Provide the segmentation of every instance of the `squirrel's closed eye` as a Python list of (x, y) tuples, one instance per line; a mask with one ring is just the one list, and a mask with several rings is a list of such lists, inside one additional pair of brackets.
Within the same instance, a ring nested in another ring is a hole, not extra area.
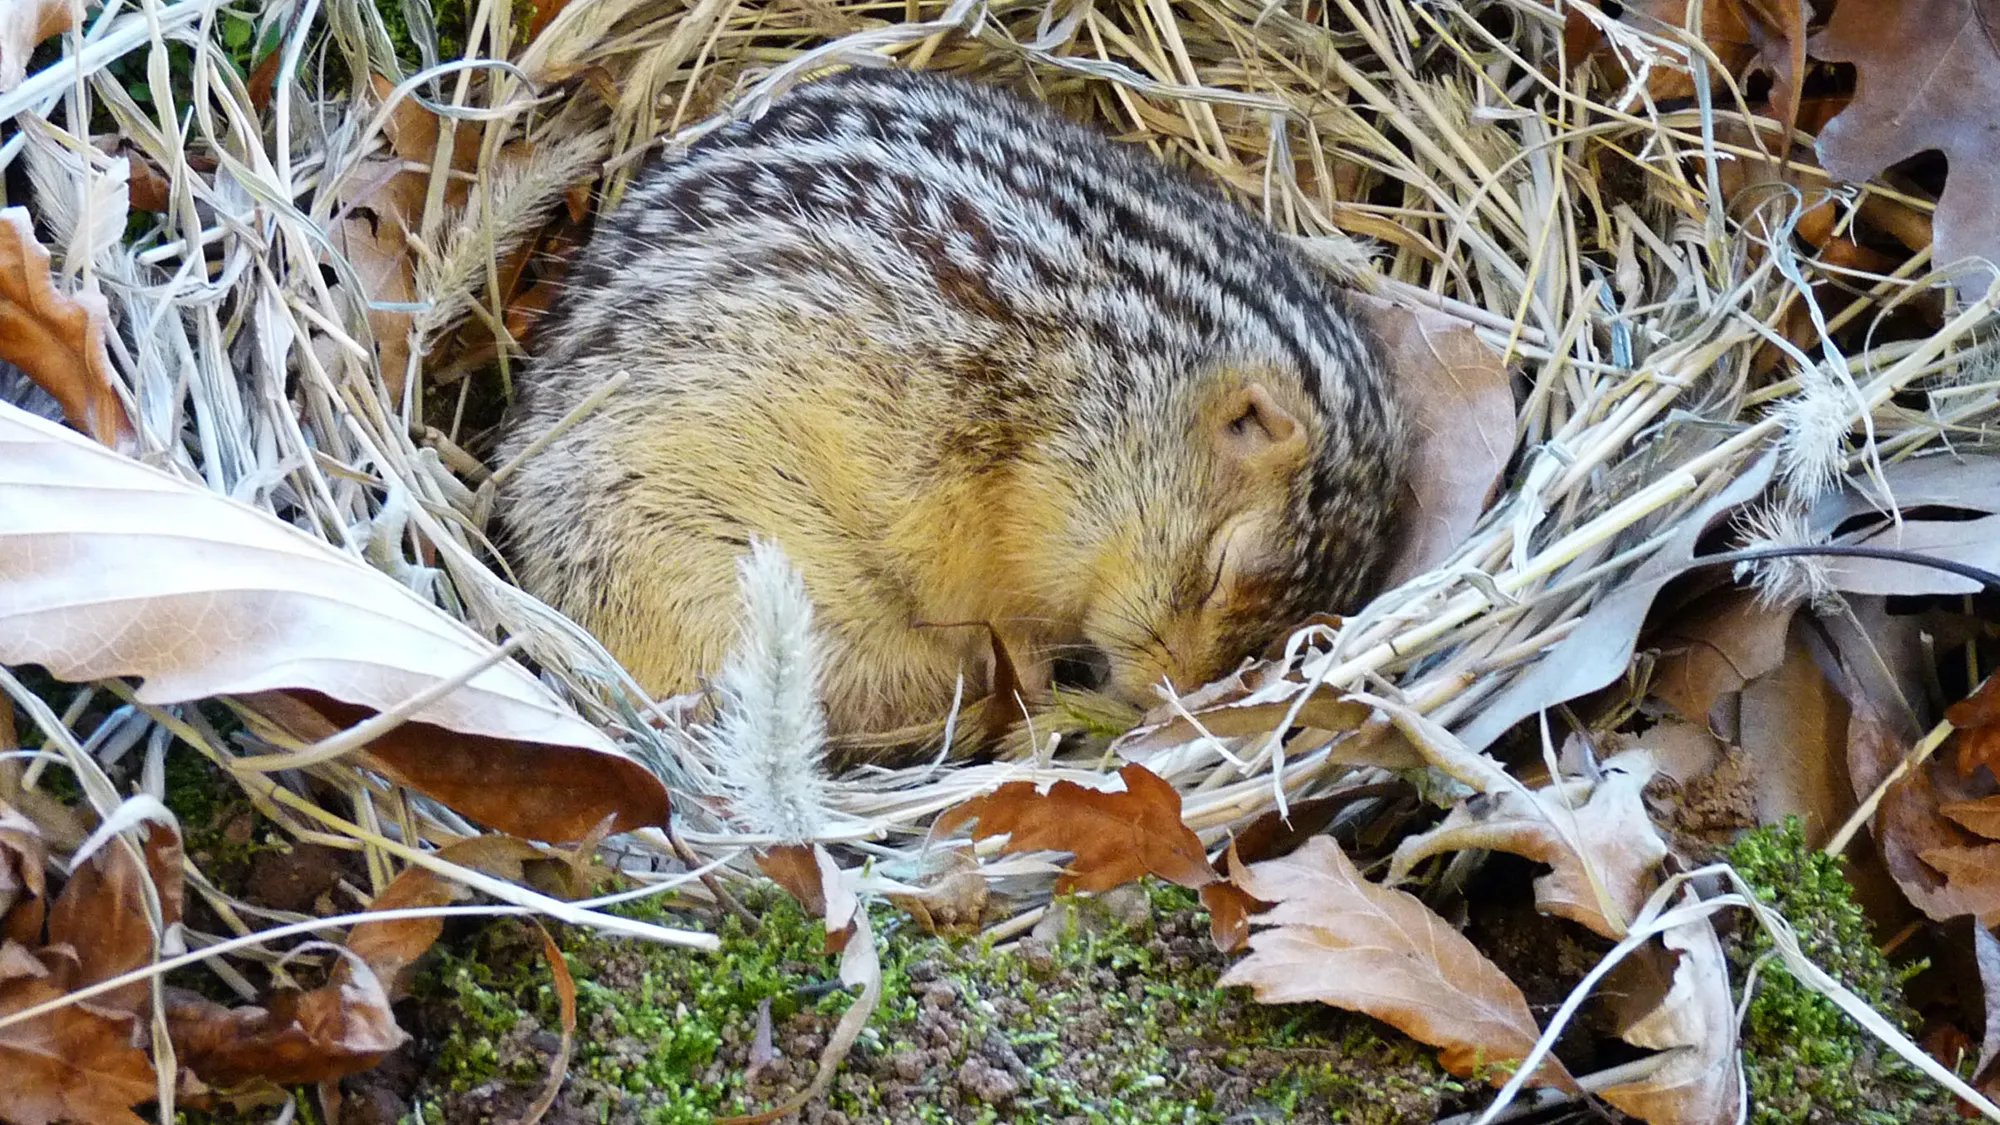
[(1222, 555), (1217, 562), (1208, 588), (1201, 598), (1201, 604), (1206, 605), (1211, 604), (1222, 589), (1224, 577), (1227, 572), (1228, 556), (1228, 548), (1225, 544)]

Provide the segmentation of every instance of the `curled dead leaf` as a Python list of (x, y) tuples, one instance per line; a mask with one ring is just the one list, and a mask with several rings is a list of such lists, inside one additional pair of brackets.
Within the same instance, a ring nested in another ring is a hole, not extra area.
[(1970, 695), (1947, 709), (1946, 718), (1956, 728), (1957, 758), (1960, 777), (1968, 777), (1983, 765), (2000, 780), (2000, 675), (1990, 676)]
[(1551, 873), (1535, 880), (1536, 904), (1541, 910), (1576, 922), (1607, 938), (1619, 939), (1657, 885), (1658, 869), (1668, 850), (1653, 825), (1640, 796), (1654, 769), (1645, 752), (1635, 750), (1606, 761), (1599, 781), (1568, 781), (1530, 791), (1511, 789), (1477, 795), (1460, 802), (1437, 827), (1407, 839), (1395, 850), (1389, 881), (1399, 881), (1421, 860), (1443, 852), (1480, 848), (1516, 854), (1551, 867)]
[(0, 662), (41, 664), (57, 677), (79, 682), (116, 676), (142, 677), (141, 702), (167, 704), (225, 695), (248, 696), (301, 739), (316, 739), (481, 667), (463, 686), (415, 710), (414, 719), (371, 744), (372, 760), (384, 773), (512, 834), (552, 840), (582, 839), (611, 811), (618, 831), (665, 821), (666, 791), (653, 774), (619, 752), (519, 665), (495, 658), (496, 648), (386, 575), (262, 513), (124, 457), (16, 409), (0, 404), (0, 524), (9, 531), (9, 549), (0, 553)]
[(340, 959), (328, 984), (311, 990), (284, 990), (271, 995), (265, 1005), (227, 1008), (191, 994), (170, 994), (165, 1015), (179, 1062), (212, 1085), (230, 1085), (259, 1078), (282, 1084), (317, 1083), (370, 1068), (409, 1038), (396, 1024), (381, 983), (360, 957), (346, 950), (334, 949)]
[[(1468, 1075), (1483, 1067), (1524, 1059), (1540, 1034), (1520, 989), (1466, 939), (1413, 895), (1364, 880), (1336, 843), (1324, 836), (1312, 839), (1294, 855), (1232, 870), (1230, 881), (1251, 897), (1277, 905), (1250, 920), (1259, 930), (1248, 939), (1252, 952), (1223, 975), (1220, 986), (1249, 986), (1263, 1004), (1317, 1002), (1371, 1015), (1440, 1050), (1440, 1062), (1454, 1074)], [(1537, 1084), (1573, 1087), (1561, 1064), (1549, 1059), (1535, 1077)]]
[(1101, 892), (1150, 874), (1196, 889), (1218, 879), (1197, 836), (1182, 823), (1180, 793), (1141, 764), (1128, 764), (1118, 772), (1126, 787), (1117, 793), (1094, 789), (1069, 781), (1058, 781), (1046, 792), (1038, 792), (1033, 782), (1011, 782), (943, 813), (931, 828), (934, 838), (973, 822), (975, 840), (1008, 835), (1003, 854), (1045, 850), (1069, 852), (1076, 857), (1056, 883), (1058, 894), (1074, 890)]
[(1605, 1088), (1601, 1094), (1609, 1104), (1652, 1125), (1732, 1125), (1737, 1121), (1744, 1083), (1741, 1054), (1738, 1048), (1736, 1012), (1726, 960), (1710, 920), (1699, 918), (1663, 932), (1660, 939), (1674, 962), (1668, 991), (1655, 1008), (1629, 1023), (1621, 1033), (1626, 1042), (1649, 1049), (1679, 1052), (1646, 1079)]
[(18, 368), (56, 399), (68, 420), (106, 446), (129, 449), (134, 436), (115, 382), (104, 338), (109, 326), (108, 306), (101, 294), (85, 291), (69, 294), (56, 292), (50, 272), (50, 256), (35, 237), (27, 209), (13, 206), (0, 211), (0, 359)]
[[(38, 896), (16, 896), (0, 934), (0, 1018), (61, 1000), (83, 987), (105, 983), (150, 964), (156, 956), (158, 925), (180, 917), (180, 837), (175, 825), (150, 818), (142, 811), (137, 843), (126, 834), (112, 835), (79, 862), (47, 911)], [(130, 1107), (156, 1096), (153, 1065), (143, 1049), (145, 1020), (151, 1008), (150, 986), (141, 979), (0, 1028), (0, 1121), (40, 1124), (71, 1121), (140, 1125)], [(25, 818), (0, 814), (0, 845), (20, 857), (40, 849), (38, 834)]]

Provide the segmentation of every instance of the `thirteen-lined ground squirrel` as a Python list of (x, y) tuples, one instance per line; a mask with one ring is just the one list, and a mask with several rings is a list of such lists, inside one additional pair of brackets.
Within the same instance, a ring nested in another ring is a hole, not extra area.
[(1107, 658), (1111, 691), (1145, 704), (1164, 677), (1185, 690), (1217, 676), (1312, 612), (1351, 609), (1382, 562), (1401, 466), (1400, 422), (1383, 366), (1337, 292), (1298, 250), (1225, 198), (1135, 150), (998, 91), (942, 77), (868, 69), (808, 83), (648, 172), (597, 231), (545, 336), (500, 450), (511, 457), (620, 371), (630, 382), (524, 464), (503, 493), (511, 555), (527, 587), (592, 630), (650, 691), (684, 693), (721, 664), (739, 629), (735, 563), (753, 536), (777, 540), (804, 577), (828, 657), (824, 701), (836, 736), (940, 719), (962, 671), (973, 699), (991, 672), (990, 623), (1031, 691), (1046, 686), (1052, 659), (1087, 644)]

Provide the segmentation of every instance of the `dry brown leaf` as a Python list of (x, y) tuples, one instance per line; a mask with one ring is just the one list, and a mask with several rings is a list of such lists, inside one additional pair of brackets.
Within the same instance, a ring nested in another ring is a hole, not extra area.
[(1575, 780), (1524, 793), (1517, 789), (1481, 794), (1460, 802), (1438, 827), (1404, 840), (1394, 854), (1388, 881), (1400, 882), (1419, 861), (1440, 853), (1477, 848), (1502, 851), (1548, 865), (1552, 872), (1535, 880), (1536, 901), (1539, 909), (1576, 922), (1607, 938), (1619, 939), (1657, 885), (1658, 866), (1668, 852), (1640, 797), (1654, 769), (1644, 752), (1628, 752), (1606, 762), (1598, 782)]
[(1399, 584), (1443, 562), (1464, 541), (1496, 493), (1515, 441), (1515, 411), (1511, 379), (1499, 354), (1482, 342), (1468, 324), (1435, 310), (1404, 307), (1364, 294), (1353, 294), (1350, 302), (1382, 344), (1410, 435), (1401, 509), (1406, 513), (1385, 572), (1387, 585)]
[(1957, 729), (1956, 737), (1958, 769), (1962, 777), (1968, 776), (1984, 765), (1996, 778), (2000, 778), (2000, 675), (1990, 676), (1969, 697), (1954, 704), (1946, 710), (1946, 717)]
[(2000, 49), (1995, 42), (1995, 6), (1988, 0), (1840, 0), (1826, 27), (1809, 45), (1814, 58), (1855, 65), (1857, 88), (1853, 102), (1820, 132), (1817, 143), (1822, 165), (1839, 178), (1862, 182), (1927, 149), (1942, 151), (1949, 167), (1935, 217), (1934, 263), (1945, 267), (1967, 257), (1984, 258), (1988, 264), (1954, 275), (1960, 294), (1968, 300), (1982, 294), (1993, 277), (1992, 263), (2000, 260), (2000, 168), (1994, 167), (1993, 107), (2000, 102)]
[(824, 888), (824, 880), (816, 854), (810, 846), (793, 844), (776, 846), (754, 853), (752, 858), (761, 872), (789, 894), (811, 917), (824, 918), (827, 910), (827, 898)]
[[(415, 312), (373, 305), (409, 305), (417, 301), (416, 260), (411, 244), (421, 228), (441, 131), (439, 118), (407, 95), (393, 105), (382, 129), (394, 158), (364, 161), (349, 172), (335, 192), (342, 205), (338, 220), (328, 232), (331, 242), (353, 268), (371, 305), (366, 314), (375, 339), (382, 376), (391, 401), (400, 400), (410, 357), (410, 338)], [(451, 162), (454, 173), (470, 173), (477, 165), (480, 129), (475, 122), (454, 122)], [(449, 182), (443, 199), (448, 206), (461, 206), (467, 195), (466, 180), (458, 177)], [(385, 101), (395, 85), (379, 75), (369, 76), (376, 101)]]
[[(94, 1125), (144, 1125), (129, 1107), (156, 1097), (155, 1071), (140, 1044), (140, 1023), (132, 1013), (109, 1010), (86, 1002), (67, 1004), (39, 1017), (0, 1028), (0, 1119), (14, 1125), (51, 1125), (58, 1122), (88, 1122)], [(46, 950), (38, 957), (11, 941), (0, 947), (0, 1017), (63, 998), (81, 985), (74, 960), (58, 947)]]
[(1270, 909), (1272, 904), (1258, 900), (1226, 878), (1227, 872), (1245, 870), (1237, 843), (1232, 841), (1225, 854), (1225, 878), (1200, 888), (1199, 894), (1204, 907), (1210, 914), (1211, 940), (1217, 950), (1226, 953), (1235, 952), (1247, 946), (1250, 935), (1250, 916)]
[(30, 945), (40, 944), (47, 909), (45, 868), (47, 851), (40, 829), (34, 822), (4, 802), (0, 802), (0, 941), (10, 940)]
[(0, 8), (0, 94), (12, 91), (25, 79), (27, 63), (37, 44), (73, 27), (71, 0), (11, 0)]
[[(1787, 90), (1793, 99), (1803, 71), (1806, 12), (1801, 0), (1711, 0), (1703, 5), (1702, 42), (1714, 53), (1727, 75), (1739, 78), (1755, 67), (1774, 73), (1774, 102)], [(1629, 0), (1616, 6), (1616, 20), (1635, 30), (1672, 39), (1689, 25), (1689, 0)], [(1625, 74), (1623, 60), (1594, 23), (1575, 8), (1566, 9), (1564, 35), (1567, 56), (1572, 67), (1587, 57), (1595, 57)], [(1655, 99), (1687, 98), (1696, 92), (1692, 73), (1678, 66), (1655, 66), (1647, 78), (1647, 89)], [(1711, 85), (1720, 89), (1725, 75), (1711, 76)]]
[(359, 957), (342, 949), (331, 982), (310, 991), (286, 990), (272, 995), (265, 1006), (226, 1008), (191, 994), (173, 993), (168, 998), (166, 1018), (178, 1061), (207, 1083), (224, 1086), (260, 1078), (280, 1084), (318, 1083), (368, 1069), (409, 1038), (395, 1023), (387, 995), (376, 976)]
[[(84, 681), (116, 676), (144, 677), (139, 700), (165, 705), (222, 695), (256, 695), (265, 710), (292, 705), (279, 719), (305, 739), (394, 706), (493, 657), (495, 647), (388, 577), (271, 517), (130, 460), (18, 410), (0, 405), (0, 525), (8, 528), (9, 548), (0, 554), (0, 663), (40, 663), (60, 678)], [(372, 762), (386, 774), (511, 834), (550, 840), (581, 839), (612, 811), (619, 830), (665, 822), (668, 798), (656, 776), (623, 755), (517, 664), (506, 660), (486, 668), (372, 747)]]
[[(154, 959), (155, 934), (147, 906), (149, 884), (167, 923), (179, 919), (182, 893), (181, 844), (176, 826), (151, 821), (145, 824), (147, 862), (143, 867), (122, 839), (111, 839), (86, 863), (76, 869), (48, 911), (48, 943), (76, 951), (81, 983), (97, 983), (142, 968)], [(148, 1005), (149, 985), (141, 979), (95, 998), (100, 1007), (137, 1013)]]
[(937, 838), (975, 821), (974, 839), (1008, 835), (1002, 854), (1044, 850), (1070, 852), (1076, 857), (1055, 884), (1058, 894), (1070, 891), (1103, 892), (1151, 873), (1185, 887), (1200, 888), (1218, 879), (1197, 836), (1182, 823), (1180, 793), (1141, 764), (1128, 764), (1118, 772), (1126, 788), (1119, 792), (1107, 792), (1060, 780), (1046, 792), (1037, 792), (1033, 782), (1012, 782), (942, 813), (931, 830)]
[(1753, 592), (1731, 586), (1713, 592), (1673, 616), (1651, 639), (1659, 650), (1650, 687), (1653, 694), (1694, 725), (1712, 728), (1712, 711), (1719, 698), (1741, 691), (1746, 684), (1776, 669), (1785, 658), (1787, 634), (1796, 606), (1768, 607)]
[(1661, 941), (1677, 958), (1669, 990), (1657, 1008), (1632, 1023), (1621, 1034), (1626, 1041), (1642, 1048), (1682, 1052), (1642, 1081), (1605, 1088), (1600, 1094), (1613, 1106), (1652, 1125), (1734, 1125), (1743, 1088), (1742, 1058), (1737, 1046), (1737, 1020), (1726, 959), (1711, 923), (1704, 917), (1665, 931)]
[[(443, 932), (443, 918), (416, 917), (356, 923), (348, 935), (345, 948), (364, 962), (392, 999), (406, 995), (409, 971)], [(438, 858), (518, 884), (524, 881), (524, 865), (550, 858), (546, 851), (526, 841), (507, 836), (487, 835), (459, 841), (437, 851)], [(472, 893), (465, 885), (427, 867), (411, 866), (396, 876), (370, 903), (369, 912), (444, 906), (465, 900)]]
[[(1913, 770), (1886, 790), (1874, 822), (1875, 838), (1889, 872), (1910, 903), (1935, 922), (1970, 914), (1988, 926), (2000, 920), (2000, 844), (1985, 843), (1939, 813), (1942, 807), (1983, 796), (1968, 790), (1953, 771), (1933, 761)], [(1849, 767), (1857, 797), (1867, 796), (1900, 762), (1914, 740), (1887, 713), (1879, 701), (1850, 689)]]
[[(1365, 881), (1333, 840), (1323, 836), (1308, 841), (1295, 855), (1231, 870), (1231, 882), (1253, 897), (1277, 905), (1250, 920), (1260, 929), (1249, 938), (1252, 952), (1224, 973), (1220, 986), (1249, 986), (1263, 1004), (1317, 1002), (1371, 1015), (1440, 1050), (1441, 1063), (1454, 1074), (1469, 1075), (1484, 1066), (1522, 1060), (1540, 1034), (1520, 989), (1458, 932), (1412, 895)], [(1534, 1079), (1539, 1085), (1572, 1085), (1559, 1063), (1549, 1059)], [(1495, 1074), (1494, 1085), (1504, 1084), (1507, 1076)]]
[(1259, 901), (1230, 882), (1224, 881), (1207, 885), (1199, 889), (1201, 902), (1210, 915), (1211, 944), (1219, 951), (1226, 953), (1238, 951), (1247, 945), (1250, 937), (1250, 916), (1268, 908), (1269, 904)]
[(560, 1040), (555, 1056), (549, 1063), (549, 1074), (542, 1093), (519, 1121), (519, 1125), (536, 1125), (544, 1118), (568, 1080), (568, 1064), (573, 1050), (577, 1020), (577, 994), (574, 980), (563, 954), (545, 926), (536, 920), (534, 927), (541, 940), (545, 958), (551, 969), (554, 991), (558, 1000)]
[(1813, 12), (1809, 0), (1733, 0), (1732, 4), (1755, 51), (1754, 63), (1770, 72), (1773, 79), (1770, 100), (1778, 117), (1790, 127), (1796, 125), (1806, 65), (1807, 26)]
[[(180, 917), (180, 841), (174, 825), (148, 821), (143, 824), (144, 844), (135, 852), (124, 836), (109, 839), (75, 869), (46, 914), (46, 935), (17, 923), (41, 916), (40, 900), (18, 904), (0, 946), (0, 1017), (58, 999), (84, 987), (113, 979), (153, 962), (156, 945), (143, 884), (155, 881), (155, 896), (165, 921)], [(143, 1019), (150, 1010), (151, 992), (142, 980), (0, 1029), (0, 1122), (27, 1123), (78, 1121), (138, 1124), (129, 1107), (156, 1096), (153, 1066), (142, 1048)], [(19, 843), (21, 829), (8, 829)]]
[(572, 0), (532, 0), (533, 16), (529, 21), (524, 42), (532, 42), (569, 4)]
[(1921, 860), (1941, 876), (1944, 884), (1938, 898), (1949, 901), (1963, 912), (1976, 918), (1981, 926), (2000, 924), (2000, 844), (1988, 841), (1970, 845), (1956, 844), (1927, 848), (1919, 853)]
[(1973, 800), (1947, 802), (1941, 805), (1939, 811), (1963, 827), (1989, 840), (2000, 840), (2000, 796)]
[(109, 321), (108, 307), (101, 293), (58, 294), (51, 279), (49, 254), (36, 239), (27, 210), (13, 206), (0, 211), (0, 359), (15, 366), (57, 400), (69, 421), (108, 447), (131, 448), (134, 434), (115, 386), (105, 339)]

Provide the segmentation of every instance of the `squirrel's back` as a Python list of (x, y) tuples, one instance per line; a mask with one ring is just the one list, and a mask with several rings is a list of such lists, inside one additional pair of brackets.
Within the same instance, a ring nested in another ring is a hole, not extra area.
[(630, 381), (523, 464), (502, 495), (511, 554), (527, 586), (595, 631), (651, 690), (687, 691), (720, 662), (735, 633), (734, 560), (756, 536), (778, 540), (802, 572), (833, 654), (825, 693), (836, 732), (920, 722), (947, 706), (962, 672), (979, 688), (997, 635), (1034, 689), (1052, 656), (1085, 644), (1109, 657), (1114, 687), (1140, 697), (1163, 675), (1191, 688), (1314, 611), (1348, 609), (1365, 591), (1382, 557), (1399, 472), (1397, 412), (1379, 361), (1336, 292), (1297, 250), (1213, 190), (1037, 106), (974, 84), (906, 72), (854, 71), (804, 85), (647, 172), (592, 239), (544, 336), (501, 448), (517, 453), (622, 371)]

